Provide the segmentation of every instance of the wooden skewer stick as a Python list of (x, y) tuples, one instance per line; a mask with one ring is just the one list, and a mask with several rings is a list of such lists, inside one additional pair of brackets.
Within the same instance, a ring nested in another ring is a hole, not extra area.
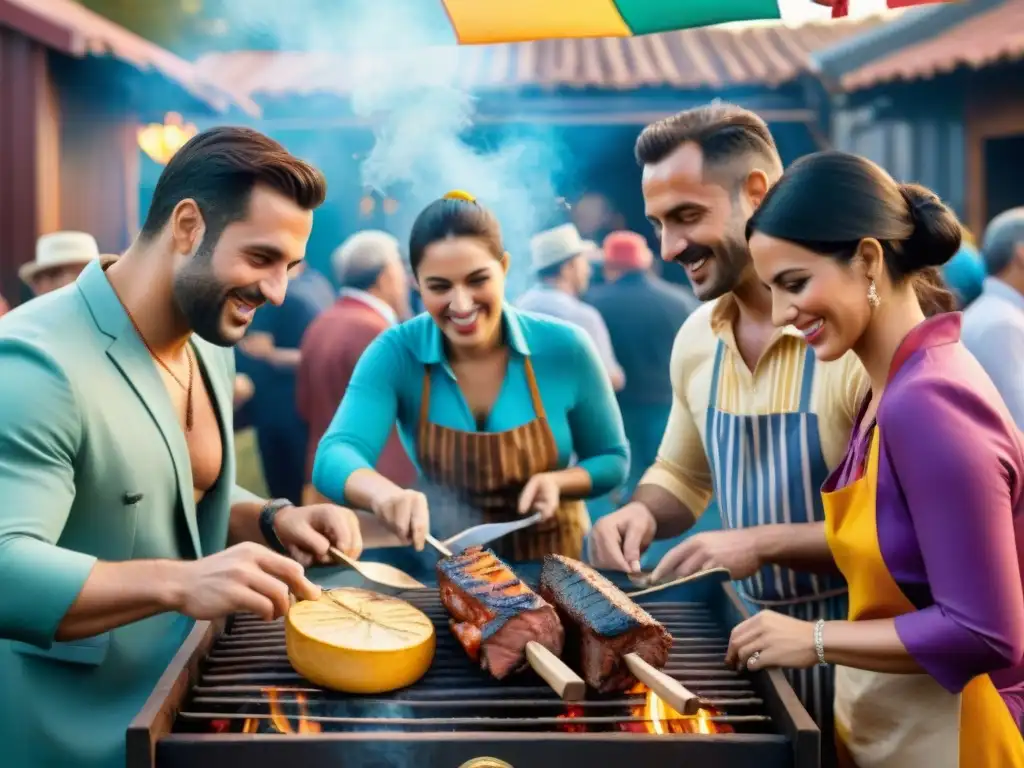
[(684, 715), (695, 715), (701, 706), (701, 700), (679, 682), (651, 665), (634, 652), (624, 656), (624, 660), (632, 674), (662, 699), (674, 710)]
[(527, 659), (532, 669), (565, 701), (579, 701), (585, 698), (586, 684), (576, 673), (546, 647), (535, 641), (529, 641), (526, 647)]
[(649, 575), (643, 578), (629, 577), (632, 583), (643, 588), (639, 590), (626, 593), (628, 597), (633, 598), (646, 595), (706, 578), (713, 578), (723, 582), (730, 580), (730, 575), (728, 569), (717, 567), (697, 572), (689, 576), (653, 584), (649, 580)]

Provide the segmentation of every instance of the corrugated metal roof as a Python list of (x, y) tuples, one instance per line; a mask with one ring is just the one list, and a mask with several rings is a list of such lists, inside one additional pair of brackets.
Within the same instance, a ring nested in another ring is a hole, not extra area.
[(0, 26), (6, 26), (51, 48), (76, 57), (112, 57), (143, 71), (155, 71), (179, 85), (194, 97), (220, 112), (234, 105), (254, 115), (260, 110), (246, 95), (241, 95), (209, 73), (200, 71), (195, 65), (135, 34), (72, 0), (0, 0)]
[(962, 67), (977, 69), (999, 62), (1024, 59), (1024, 0), (1006, 0), (1002, 5), (984, 11), (932, 38), (899, 50), (883, 58), (874, 61), (842, 77), (841, 84), (845, 90), (857, 90), (893, 81), (929, 78)]
[[(747, 86), (778, 87), (813, 69), (811, 54), (882, 23), (882, 16), (810, 23), (795, 27), (774, 23), (714, 27), (627, 38), (550, 40), (502, 45), (434, 48), (399, 55), (387, 52), (388, 71), (400, 57), (421, 76), (426, 71), (436, 75), (440, 83), (456, 82), (461, 86), (482, 91), (525, 88), (630, 90), (645, 87), (669, 87), (677, 89), (718, 89)], [(346, 96), (352, 91), (352, 84), (374, 72), (380, 58), (365, 54), (240, 51), (205, 55), (196, 62), (201, 71), (212, 74), (238, 92), (260, 99), (323, 94)]]

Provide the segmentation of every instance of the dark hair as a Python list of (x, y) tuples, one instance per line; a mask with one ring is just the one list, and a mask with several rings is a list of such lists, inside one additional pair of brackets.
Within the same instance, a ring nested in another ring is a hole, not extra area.
[(946, 288), (937, 267), (949, 261), (960, 248), (962, 232), (957, 216), (930, 190), (915, 184), (899, 184), (881, 167), (860, 156), (837, 151), (826, 151), (808, 155), (795, 162), (770, 190), (747, 224), (747, 239), (756, 231), (798, 244), (814, 252), (848, 263), (854, 256), (861, 241), (868, 237), (880, 241), (887, 270), (895, 284), (911, 279), (925, 312), (929, 315), (956, 309), (956, 300)]
[(691, 142), (700, 146), (705, 167), (712, 167), (735, 161), (744, 156), (770, 163), (764, 170), (781, 172), (782, 164), (774, 139), (766, 122), (752, 111), (727, 102), (716, 102), (709, 105), (683, 111), (648, 125), (640, 134), (635, 144), (635, 156), (640, 165), (654, 164), (662, 161), (684, 143)]
[(411, 271), (416, 275), (428, 245), (450, 237), (473, 237), (483, 240), (496, 259), (501, 259), (504, 254), (500, 224), (494, 214), (467, 194), (453, 192), (429, 204), (417, 217), (411, 229), (409, 254)]
[(175, 208), (182, 200), (193, 199), (199, 207), (207, 227), (206, 246), (211, 246), (230, 223), (245, 218), (253, 188), (258, 184), (264, 184), (291, 199), (304, 210), (313, 210), (322, 204), (326, 195), (326, 180), (320, 171), (289, 153), (282, 145), (257, 131), (242, 127), (217, 127), (197, 134), (175, 153), (159, 177), (141, 234), (144, 239), (152, 238), (165, 226)]

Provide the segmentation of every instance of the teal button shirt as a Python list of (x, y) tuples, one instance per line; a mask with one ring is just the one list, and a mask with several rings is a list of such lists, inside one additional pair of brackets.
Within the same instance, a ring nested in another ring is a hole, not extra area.
[(194, 338), (197, 356), (221, 422), (224, 459), (220, 477), (199, 504), (195, 504), (187, 444), (169, 396), (154, 363), (98, 264), (88, 266), (76, 283), (27, 303), (0, 319), (0, 585), (0, 767), (9, 768), (124, 768), (126, 732), (193, 624), (187, 617), (169, 612), (78, 641), (58, 642), (54, 639), (61, 620), (76, 599), (97, 560), (112, 562), (134, 559), (192, 559), (221, 550), (226, 546), (231, 503), (255, 498), (235, 486), (232, 417), (233, 356), (230, 351)]
[[(536, 418), (524, 369), (526, 358), (531, 360), (543, 404), (558, 450), (559, 468), (567, 468), (573, 461), (591, 475), (592, 497), (603, 495), (626, 481), (629, 455), (621, 416), (608, 378), (593, 343), (582, 329), (558, 320), (506, 307), (503, 311), (504, 334), (511, 352), (505, 381), (483, 431), (501, 432), (524, 424)], [(468, 432), (477, 431), (477, 425), (447, 361), (441, 331), (430, 316), (424, 313), (383, 333), (363, 352), (342, 402), (317, 450), (312, 479), (320, 492), (339, 503), (346, 503), (344, 490), (347, 479), (356, 469), (373, 467), (395, 422), (409, 455), (415, 459), (424, 372), (429, 368), (432, 383), (428, 418), (439, 425)]]

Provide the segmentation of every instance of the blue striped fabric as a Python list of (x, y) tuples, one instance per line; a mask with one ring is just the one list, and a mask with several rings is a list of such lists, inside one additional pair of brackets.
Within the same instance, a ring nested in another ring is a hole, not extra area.
[[(739, 416), (710, 407), (706, 439), (717, 499), (729, 527), (738, 528), (777, 523), (802, 523), (823, 521), (824, 513), (819, 490), (829, 472), (822, 455), (816, 416), (809, 409), (815, 359), (809, 347), (804, 365), (799, 412)], [(741, 590), (756, 602), (786, 601), (810, 597), (843, 589), (845, 585), (841, 578), (802, 573), (769, 564), (753, 577), (740, 583)], [(716, 353), (711, 392), (712, 403), (717, 401), (717, 388), (724, 347), (721, 341)]]

